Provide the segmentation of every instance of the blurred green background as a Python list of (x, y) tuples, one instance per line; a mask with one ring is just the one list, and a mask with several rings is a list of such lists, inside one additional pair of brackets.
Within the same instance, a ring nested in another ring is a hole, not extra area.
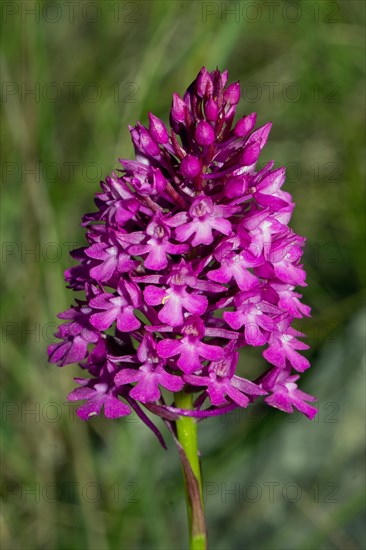
[[(93, 195), (118, 158), (132, 156), (127, 124), (146, 123), (149, 110), (167, 121), (172, 91), (183, 92), (202, 66), (228, 68), (231, 80), (240, 80), (243, 89), (238, 115), (257, 111), (259, 125), (272, 120), (273, 129), (261, 162), (271, 159), (288, 167), (287, 187), (297, 202), (292, 226), (309, 240), (304, 259), (309, 278), (304, 300), (313, 307), (313, 318), (298, 324), (307, 334), (313, 368), (302, 378), (302, 389), (319, 397), (319, 416), (313, 421), (260, 407), (203, 422), (199, 429), (211, 550), (353, 549), (366, 548), (362, 514), (364, 491), (363, 462), (365, 409), (362, 366), (364, 350), (363, 275), (363, 153), (364, 61), (363, 45), (365, 5), (362, 1), (191, 2), (177, 1), (119, 2), (36, 2), (30, 1), (1, 3), (2, 127), (2, 364), (2, 487), (1, 517), (2, 549), (174, 550), (187, 548), (185, 506), (178, 456), (168, 433), (169, 451), (162, 451), (153, 435), (136, 419), (113, 421), (97, 419), (86, 424), (73, 416), (74, 407), (65, 403), (78, 367), (57, 368), (47, 364), (46, 347), (53, 339), (56, 313), (67, 308), (73, 299), (63, 282), (63, 270), (70, 265), (69, 249), (83, 244), (83, 232), (78, 224), (82, 214), (93, 209)], [(264, 363), (258, 349), (241, 355), (241, 368), (250, 370)]]

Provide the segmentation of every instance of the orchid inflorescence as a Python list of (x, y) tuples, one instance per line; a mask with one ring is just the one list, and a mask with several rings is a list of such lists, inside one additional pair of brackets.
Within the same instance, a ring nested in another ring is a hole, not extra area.
[[(104, 410), (105, 417), (114, 418), (129, 415), (133, 409), (161, 440), (161, 434), (142, 408), (168, 419), (189, 415), (201, 419), (247, 406), (260, 397), (269, 405), (290, 413), (296, 408), (311, 419), (318, 410), (308, 403), (316, 399), (296, 388), (299, 374), (311, 365), (298, 351), (309, 348), (298, 338), (304, 335), (291, 326), (295, 319), (310, 315), (310, 308), (300, 302), (301, 295), (294, 290), (296, 285), (305, 286), (305, 273), (300, 263), (305, 240), (288, 227), (294, 206), (291, 195), (281, 189), (285, 179), (285, 168), (275, 169), (273, 160), (256, 172), (256, 163), (270, 131), (270, 122), (255, 130), (256, 116), (254, 112), (233, 123), (240, 96), (240, 83), (227, 84), (227, 71), (208, 71), (203, 67), (182, 98), (174, 93), (170, 114), (170, 134), (163, 121), (149, 112), (149, 129), (139, 123), (130, 130), (136, 154), (136, 160), (119, 159), (122, 167), (101, 183), (102, 191), (96, 195), (97, 212), (84, 215), (82, 223), (87, 229), (88, 246), (73, 251), (72, 256), (80, 263), (64, 272), (68, 286), (77, 291), (85, 291), (85, 298), (58, 317), (67, 322), (60, 326), (56, 335), (62, 341), (49, 347), (50, 361), (61, 366), (77, 362), (91, 377), (76, 379), (79, 385), (67, 399), (85, 401), (77, 412), (84, 421)], [(267, 370), (253, 381), (236, 374), (240, 348), (248, 346), (264, 347)], [(175, 406), (174, 394), (184, 389), (194, 395), (194, 408), (188, 411)]]

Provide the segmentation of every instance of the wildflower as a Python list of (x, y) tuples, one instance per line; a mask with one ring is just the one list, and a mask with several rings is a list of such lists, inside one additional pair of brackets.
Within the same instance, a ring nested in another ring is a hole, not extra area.
[[(169, 128), (150, 112), (148, 128), (138, 122), (130, 131), (136, 154), (136, 160), (120, 159), (121, 169), (107, 177), (95, 199), (97, 211), (83, 216), (88, 245), (75, 251), (72, 256), (80, 263), (65, 272), (66, 279), (71, 289), (85, 291), (85, 299), (58, 316), (64, 321), (56, 335), (61, 341), (49, 347), (49, 360), (61, 366), (78, 361), (91, 378), (77, 379), (79, 386), (68, 399), (86, 401), (77, 411), (84, 420), (102, 412), (110, 419), (129, 414), (133, 410), (162, 439), (156, 428), (143, 412), (143, 407), (166, 418), (182, 415), (204, 418), (238, 406), (245, 407), (261, 397), (270, 406), (289, 412), (296, 408), (311, 419), (316, 409), (308, 403), (315, 399), (297, 388), (298, 375), (311, 365), (299, 352), (309, 347), (300, 340), (303, 335), (291, 326), (293, 320), (310, 315), (310, 308), (302, 303), (295, 286), (306, 286), (301, 258), (305, 239), (295, 234), (288, 226), (295, 205), (290, 194), (282, 189), (285, 179), (285, 168), (274, 169), (273, 161), (257, 171), (256, 163), (269, 135), (271, 123), (254, 130), (256, 115), (251, 113), (234, 122), (236, 107), (240, 98), (240, 83), (227, 84), (227, 72), (207, 71), (204, 67), (183, 96), (173, 94)], [(263, 354), (265, 372), (255, 381), (237, 375), (238, 352), (242, 346), (260, 347)], [(175, 395), (183, 389), (195, 397), (193, 410), (185, 410), (176, 403)], [(170, 403), (162, 395), (162, 389), (174, 393)]]
[(290, 368), (282, 369), (273, 369), (264, 376), (261, 381), (261, 387), (272, 392), (265, 400), (268, 404), (285, 412), (292, 413), (294, 407), (309, 418), (313, 419), (317, 412), (317, 408), (308, 403), (316, 400), (314, 397), (298, 389), (296, 382), (299, 378), (299, 375), (290, 375)]

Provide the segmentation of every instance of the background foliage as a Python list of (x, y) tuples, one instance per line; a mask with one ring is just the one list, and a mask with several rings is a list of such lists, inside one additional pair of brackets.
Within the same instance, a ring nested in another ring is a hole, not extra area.
[[(313, 318), (300, 326), (307, 332), (313, 368), (303, 378), (302, 388), (319, 396), (319, 415), (313, 422), (260, 407), (203, 422), (200, 437), (211, 549), (354, 549), (366, 547), (362, 525), (364, 393), (362, 372), (364, 329), (362, 306), (363, 263), (361, 237), (363, 226), (362, 160), (364, 3), (360, 1), (218, 2), (150, 1), (144, 2), (28, 2), (2, 2), (2, 177), (3, 187), (2, 210), (2, 349), (3, 376), (2, 419), (2, 486), (1, 525), (3, 550), (22, 549), (177, 549), (186, 547), (186, 523), (179, 461), (172, 442), (164, 453), (153, 436), (137, 420), (106, 421), (100, 418), (85, 424), (74, 417), (65, 396), (73, 388), (77, 367), (56, 368), (46, 363), (46, 345), (53, 340), (56, 313), (68, 307), (73, 297), (64, 287), (63, 270), (71, 264), (68, 249), (83, 243), (83, 231), (77, 226), (82, 213), (91, 210), (100, 179), (110, 172), (118, 157), (132, 155), (127, 124), (146, 123), (149, 109), (167, 121), (172, 91), (182, 92), (203, 65), (229, 69), (231, 80), (241, 80), (242, 92), (239, 114), (257, 111), (259, 124), (272, 120), (273, 129), (261, 163), (272, 158), (289, 167), (287, 188), (298, 202), (292, 227), (309, 239), (304, 261), (309, 274), (305, 297), (313, 309)], [(241, 355), (242, 372), (250, 372), (264, 361), (257, 349)]]

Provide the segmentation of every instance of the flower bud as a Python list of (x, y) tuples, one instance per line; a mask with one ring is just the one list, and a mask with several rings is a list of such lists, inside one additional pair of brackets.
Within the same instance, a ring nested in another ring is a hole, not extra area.
[(213, 87), (211, 78), (209, 73), (205, 67), (203, 67), (200, 72), (197, 78), (196, 85), (197, 94), (201, 97), (203, 97), (211, 94), (212, 92)]
[(244, 175), (239, 177), (233, 177), (228, 180), (225, 186), (224, 191), (226, 197), (231, 198), (236, 198), (240, 196), (244, 195), (247, 188), (247, 180)]
[(236, 110), (236, 106), (234, 105), (226, 104), (230, 107), (228, 108), (227, 108), (225, 113), (224, 115), (224, 119), (227, 124), (230, 121), (232, 121), (235, 115)]
[(256, 113), (252, 113), (252, 114), (245, 116), (242, 118), (237, 122), (233, 132), (238, 137), (242, 137), (251, 132), (255, 125), (256, 121)]
[(248, 147), (244, 148), (244, 150), (241, 156), (240, 162), (245, 166), (250, 166), (256, 162), (259, 156), (260, 152), (260, 148), (259, 144), (255, 142), (255, 143), (250, 144)]
[(151, 156), (156, 156), (160, 155), (160, 149), (156, 142), (153, 140), (147, 129), (142, 126), (141, 125), (139, 129), (140, 133), (140, 145), (143, 152)]
[(191, 179), (195, 177), (200, 173), (201, 169), (201, 164), (199, 160), (195, 157), (191, 155), (187, 154), (182, 160), (180, 168), (181, 173), (183, 176)]
[(140, 151), (139, 134), (138, 130), (134, 127), (130, 125), (128, 126), (131, 136), (131, 138), (136, 150), (139, 149)]
[(219, 110), (216, 102), (211, 98), (209, 98), (209, 99), (206, 103), (204, 108), (206, 117), (208, 121), (216, 122), (218, 118)]
[(221, 74), (221, 79), (222, 87), (223, 89), (226, 85), (228, 80), (228, 70), (224, 70)]
[(180, 98), (178, 94), (174, 93), (173, 94), (173, 98), (171, 110), (171, 115), (172, 119), (176, 122), (185, 122), (185, 118), (186, 106), (183, 100)]
[(232, 105), (237, 105), (240, 99), (240, 86), (239, 82), (236, 83), (230, 84), (224, 93), (224, 101), (228, 102)]
[(167, 183), (167, 182), (165, 178), (161, 172), (159, 168), (155, 169), (154, 168), (152, 169), (153, 173), (153, 180), (154, 188), (156, 189), (157, 193), (160, 193), (164, 191), (166, 187)]
[(215, 140), (215, 133), (212, 127), (207, 121), (201, 120), (198, 124), (195, 132), (195, 136), (196, 142), (200, 145), (204, 147), (211, 145)]
[(169, 135), (167, 130), (163, 122), (157, 117), (151, 113), (148, 114), (150, 123), (149, 127), (149, 131), (154, 140), (158, 143), (163, 144), (167, 143), (169, 140)]

